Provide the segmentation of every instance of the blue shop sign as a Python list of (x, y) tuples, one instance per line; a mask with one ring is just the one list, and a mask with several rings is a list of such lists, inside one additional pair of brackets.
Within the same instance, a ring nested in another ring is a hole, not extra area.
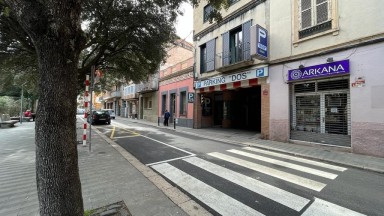
[(288, 81), (296, 81), (310, 79), (317, 78), (321, 78), (333, 76), (338, 75), (344, 75), (349, 74), (350, 71), (349, 66), (349, 60), (343, 60), (341, 61), (333, 62), (329, 63), (311, 66), (297, 69), (289, 70), (288, 71)]

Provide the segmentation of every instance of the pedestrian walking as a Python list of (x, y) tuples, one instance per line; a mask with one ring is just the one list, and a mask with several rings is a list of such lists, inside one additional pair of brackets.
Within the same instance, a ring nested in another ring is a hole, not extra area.
[(164, 118), (164, 126), (168, 126), (168, 122), (170, 117), (170, 113), (166, 110), (165, 109)]

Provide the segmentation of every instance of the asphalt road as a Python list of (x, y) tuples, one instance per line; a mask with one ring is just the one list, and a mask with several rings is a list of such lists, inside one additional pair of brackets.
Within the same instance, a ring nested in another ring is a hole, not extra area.
[(209, 140), (165, 129), (132, 123), (125, 125), (123, 121), (114, 120), (112, 125), (101, 125), (95, 127), (113, 140), (145, 164), (159, 173), (172, 184), (176, 185), (215, 215), (384, 215), (384, 175), (377, 173), (347, 167), (337, 166), (313, 160), (304, 159), (274, 152)]

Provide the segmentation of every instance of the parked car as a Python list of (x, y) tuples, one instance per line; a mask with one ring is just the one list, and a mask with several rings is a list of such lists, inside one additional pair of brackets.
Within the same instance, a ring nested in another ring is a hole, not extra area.
[(105, 111), (101, 110), (99, 111), (94, 111), (92, 112), (92, 116), (90, 115), (88, 115), (87, 121), (93, 125), (94, 124), (99, 123), (103, 123), (110, 124), (111, 122), (111, 116), (110, 116), (108, 111)]
[(112, 109), (100, 109), (103, 111), (108, 111), (112, 119), (115, 119), (115, 111)]

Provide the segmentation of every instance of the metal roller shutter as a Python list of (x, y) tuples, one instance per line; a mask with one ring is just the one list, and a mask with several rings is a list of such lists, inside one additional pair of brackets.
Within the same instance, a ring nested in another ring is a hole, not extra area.
[(333, 79), (310, 81), (303, 83), (297, 83), (291, 84), (290, 92), (291, 98), (291, 114), (290, 137), (293, 140), (298, 140), (311, 142), (341, 146), (350, 147), (351, 143), (351, 118), (349, 84), (349, 78), (336, 78), (338, 79)]

